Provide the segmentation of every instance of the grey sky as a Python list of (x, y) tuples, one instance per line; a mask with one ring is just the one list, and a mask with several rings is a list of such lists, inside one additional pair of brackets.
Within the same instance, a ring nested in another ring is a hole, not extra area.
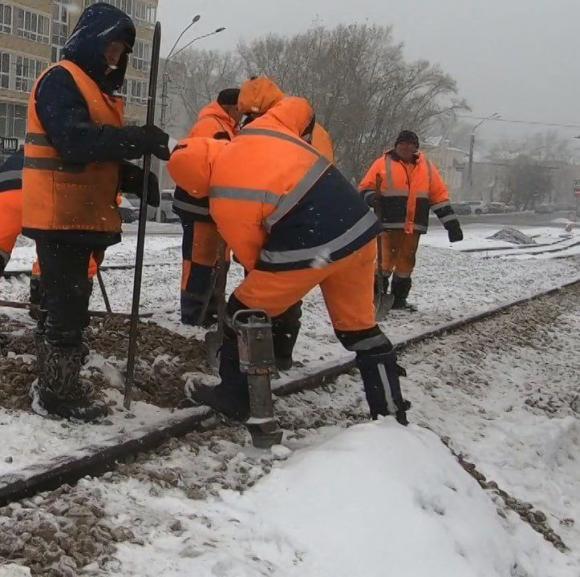
[[(213, 38), (198, 43), (199, 48), (234, 48), (240, 39), (251, 39), (269, 32), (284, 34), (296, 33), (307, 28), (315, 19), (329, 27), (338, 23), (363, 22), (393, 24), (396, 39), (404, 42), (406, 55), (411, 59), (423, 58), (440, 63), (458, 82), (461, 95), (467, 99), (476, 115), (488, 115), (496, 111), (506, 118), (580, 124), (580, 86), (577, 54), (580, 50), (580, 1), (574, 0), (277, 0), (160, 0), (159, 18), (164, 26), (165, 50), (173, 43), (181, 29), (193, 14), (200, 13), (202, 17), (190, 37), (224, 26), (229, 29)], [(482, 137), (486, 132), (497, 136), (513, 128), (508, 125), (498, 125), (482, 130)], [(562, 130), (565, 136), (580, 134), (580, 130)]]

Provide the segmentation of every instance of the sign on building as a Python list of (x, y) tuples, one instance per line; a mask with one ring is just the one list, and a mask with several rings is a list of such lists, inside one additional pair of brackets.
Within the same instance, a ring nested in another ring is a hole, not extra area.
[(18, 151), (19, 146), (19, 142), (18, 138), (0, 137), (1, 153), (6, 154), (12, 154)]

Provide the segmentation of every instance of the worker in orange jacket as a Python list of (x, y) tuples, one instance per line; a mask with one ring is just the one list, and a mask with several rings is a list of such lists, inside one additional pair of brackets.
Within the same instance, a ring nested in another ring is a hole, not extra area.
[[(251, 78), (241, 86), (238, 103), (238, 107), (241, 113), (246, 116), (249, 122), (265, 113), (273, 106), (286, 97), (285, 93), (281, 90), (277, 84), (267, 77), (263, 76)], [(307, 136), (308, 141), (314, 148), (333, 164), (335, 162), (334, 147), (331, 136), (322, 125), (315, 121), (313, 130)]]
[[(376, 324), (373, 300), (373, 276), (379, 223), (358, 193), (332, 164), (307, 142), (314, 127), (314, 113), (307, 100), (287, 96), (241, 131), (235, 139), (221, 149), (210, 148), (202, 142), (193, 142), (173, 155), (183, 154), (183, 176), (176, 171), (172, 175), (181, 186), (203, 189), (197, 182), (188, 183), (188, 172), (199, 174), (198, 167), (209, 167), (210, 183), (210, 212), (222, 236), (249, 274), (228, 300), (228, 314), (230, 318), (239, 310), (262, 309), (275, 320), (283, 315), (315, 287), (320, 286), (338, 339), (347, 349), (355, 352), (372, 417), (393, 414), (405, 425), (409, 404), (403, 399), (399, 380), (402, 370), (397, 364), (394, 347)], [(236, 334), (226, 325), (220, 360), (221, 385), (214, 387), (197, 386), (191, 394), (196, 402), (207, 404), (233, 418), (243, 419), (249, 412), (247, 377), (240, 371)]]
[(376, 290), (387, 294), (389, 287), (389, 276), (392, 275), (392, 294), (394, 298), (393, 309), (415, 309), (406, 302), (412, 285), (411, 276), (415, 266), (416, 255), (421, 235), (427, 232), (429, 220), (429, 211), (433, 210), (447, 230), (450, 242), (457, 242), (464, 239), (460, 224), (450, 203), (448, 190), (438, 170), (429, 160), (424, 153), (419, 152), (419, 139), (416, 133), (409, 131), (402, 131), (396, 140), (394, 148), (388, 151), (374, 162), (358, 187), (370, 205), (374, 205), (377, 194), (377, 183), (380, 184), (380, 196), (383, 231), (381, 238), (383, 259), (382, 266), (383, 272), (387, 273), (383, 278), (383, 286), (377, 286)]
[[(190, 325), (211, 322), (217, 311), (217, 305), (214, 298), (211, 299), (206, 319), (200, 319), (208, 293), (213, 290), (212, 281), (218, 255), (219, 236), (214, 222), (209, 214), (209, 202), (207, 198), (195, 198), (179, 186), (175, 189), (173, 210), (180, 218), (183, 229), (182, 251), (181, 314), (182, 323)], [(228, 141), (232, 140), (237, 132), (241, 115), (237, 107), (239, 89), (231, 88), (220, 91), (216, 100), (203, 108), (190, 132), (189, 137), (203, 137)]]
[[(87, 7), (63, 49), (63, 59), (42, 73), (33, 88), (29, 99), (23, 177), (23, 234), (35, 240), (42, 273), (43, 307), (46, 311), (46, 322), (39, 324), (37, 338), (38, 381), (32, 390), (36, 401), (33, 406), (60, 417), (88, 421), (104, 416), (108, 411), (103, 403), (93, 402), (90, 382), (79, 377), (86, 352), (82, 342), (83, 332), (88, 323), (89, 286), (87, 272), (91, 255), (119, 242), (121, 238), (121, 220), (116, 201), (120, 187), (129, 192), (141, 192), (143, 183), (143, 170), (127, 161), (152, 153), (162, 160), (169, 160), (168, 135), (155, 126), (124, 126), (124, 102), (116, 93), (122, 87), (129, 58), (136, 36), (135, 25), (127, 14), (110, 4), (98, 3)], [(152, 176), (147, 194), (149, 204), (159, 206), (158, 182)]]
[[(251, 122), (262, 115), (283, 100), (286, 96), (277, 84), (267, 77), (263, 76), (249, 79), (241, 87), (238, 103), (238, 108), (246, 117), (246, 123)], [(297, 302), (282, 315), (273, 320), (273, 332), (274, 348), (278, 370), (289, 370), (293, 364), (292, 353), (300, 330), (302, 313), (301, 302)], [(303, 137), (311, 145), (325, 158), (333, 164), (335, 159), (333, 142), (329, 134), (319, 123), (314, 120), (313, 129)]]

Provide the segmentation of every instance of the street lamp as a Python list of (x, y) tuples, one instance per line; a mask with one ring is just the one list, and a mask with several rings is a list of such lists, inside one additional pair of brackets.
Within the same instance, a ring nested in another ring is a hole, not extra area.
[(483, 119), (477, 124), (473, 127), (470, 138), (469, 162), (468, 167), (468, 183), (470, 191), (472, 190), (473, 186), (473, 162), (474, 158), (475, 138), (475, 134), (477, 129), (485, 122), (489, 120), (496, 120), (502, 117), (497, 113), (493, 113), (493, 114)]
[(178, 37), (165, 60), (162, 78), (161, 110), (160, 126), (163, 130), (165, 127), (168, 92), (169, 77), (167, 65), (173, 56), (176, 48), (185, 33), (201, 19), (201, 15), (197, 14), (187, 26), (183, 30)]
[[(187, 31), (202, 18), (198, 13), (179, 35), (164, 62), (162, 79), (161, 102), (160, 128), (165, 131), (167, 117), (168, 99), (168, 92), (170, 77), (168, 67), (169, 62), (195, 42), (202, 39), (224, 31), (225, 27), (218, 28), (212, 32), (197, 37), (192, 40), (181, 49), (175, 51), (179, 43)], [(161, 161), (159, 161), (158, 172), (160, 184), (162, 185), (164, 181)], [(161, 203), (157, 210), (156, 217), (157, 222), (161, 222)]]

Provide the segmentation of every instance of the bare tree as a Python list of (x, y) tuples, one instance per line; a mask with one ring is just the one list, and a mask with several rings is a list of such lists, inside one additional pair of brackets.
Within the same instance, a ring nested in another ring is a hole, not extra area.
[(287, 93), (305, 96), (313, 104), (319, 120), (330, 132), (335, 140), (338, 161), (344, 170), (353, 177), (358, 178), (372, 159), (392, 143), (398, 131), (406, 127), (424, 134), (438, 117), (466, 107), (465, 102), (456, 98), (457, 88), (454, 80), (439, 68), (424, 61), (408, 63), (403, 59), (402, 45), (394, 43), (390, 27), (357, 24), (330, 29), (316, 27), (289, 39), (271, 36), (238, 47), (247, 75), (265, 74), (276, 80)]
[(181, 55), (180, 62), (186, 68), (185, 79), (179, 90), (179, 97), (190, 121), (190, 125), (194, 123), (200, 110), (210, 102), (216, 99), (218, 93), (223, 89), (238, 86), (241, 80), (240, 69), (240, 62), (238, 56), (232, 52), (226, 52), (190, 50)]

